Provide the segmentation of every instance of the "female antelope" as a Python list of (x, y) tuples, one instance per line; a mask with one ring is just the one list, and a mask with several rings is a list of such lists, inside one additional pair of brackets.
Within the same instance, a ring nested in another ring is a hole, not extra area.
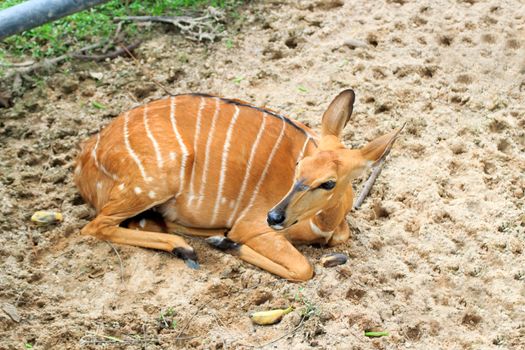
[[(290, 280), (308, 280), (314, 273), (309, 261), (289, 242), (335, 244), (348, 240), (349, 230), (345, 217), (351, 207), (353, 199), (351, 180), (357, 177), (366, 166), (378, 160), (397, 136), (398, 130), (378, 138), (359, 150), (346, 150), (340, 141), (341, 132), (352, 113), (355, 92), (346, 89), (336, 97), (323, 115), (321, 137), (302, 124), (265, 109), (257, 108), (239, 101), (199, 94), (179, 95), (152, 102), (123, 114), (84, 144), (75, 169), (75, 181), (84, 199), (97, 209), (97, 217), (82, 229), (82, 233), (113, 242), (163, 250), (174, 253), (190, 266), (197, 266), (195, 251), (181, 237), (168, 233), (180, 233), (204, 237), (215, 247), (237, 254), (243, 260)], [(148, 210), (153, 209), (162, 215), (164, 223), (159, 225), (150, 220), (121, 227), (124, 221)]]

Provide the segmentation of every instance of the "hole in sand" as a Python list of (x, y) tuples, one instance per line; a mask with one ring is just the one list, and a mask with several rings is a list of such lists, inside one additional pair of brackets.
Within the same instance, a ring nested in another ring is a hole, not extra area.
[(478, 325), (482, 320), (482, 318), (478, 315), (471, 313), (467, 313), (463, 316), (462, 320), (462, 324), (467, 326), (474, 327)]
[(452, 36), (448, 35), (443, 35), (438, 37), (438, 43), (442, 45), (443, 46), (449, 46), (452, 44), (453, 40)]
[(506, 47), (510, 49), (517, 49), (521, 47), (520, 41), (519, 41), (515, 39), (508, 39), (506, 43)]
[(467, 74), (461, 74), (457, 76), (456, 81), (458, 83), (465, 84), (467, 85), (472, 83), (472, 81), (473, 81), (471, 76)]
[(369, 44), (375, 47), (379, 46), (378, 45), (378, 40), (376, 35), (374, 34), (368, 34), (366, 40)]
[(481, 38), (482, 41), (486, 43), (492, 44), (496, 42), (496, 37), (494, 35), (490, 34), (483, 34)]
[(351, 300), (358, 301), (364, 297), (366, 293), (366, 291), (359, 289), (349, 288), (346, 294), (346, 298)]

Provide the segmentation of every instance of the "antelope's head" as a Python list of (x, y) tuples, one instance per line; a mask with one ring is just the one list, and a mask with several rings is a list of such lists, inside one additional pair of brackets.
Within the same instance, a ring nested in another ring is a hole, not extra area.
[[(399, 129), (375, 139), (362, 148), (353, 150), (345, 148), (341, 141), (341, 134), (352, 113), (355, 96), (353, 90), (344, 90), (331, 103), (323, 115), (321, 135), (319, 146), (315, 153), (302, 159), (297, 165), (292, 187), (284, 198), (268, 212), (267, 220), (270, 227), (276, 230), (281, 230), (289, 227), (302, 220), (310, 218), (318, 213), (340, 205), (340, 201), (344, 199), (344, 195), (351, 186), (351, 181), (361, 175), (364, 170), (379, 160), (390, 148), (401, 130)], [(347, 207), (351, 207), (352, 203), (348, 203)]]

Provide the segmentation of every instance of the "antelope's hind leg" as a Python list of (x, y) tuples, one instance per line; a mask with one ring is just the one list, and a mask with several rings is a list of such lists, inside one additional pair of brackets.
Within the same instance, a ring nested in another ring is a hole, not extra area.
[(168, 232), (178, 234), (199, 237), (225, 236), (228, 230), (224, 229), (201, 229), (188, 227), (172, 222), (166, 221), (165, 223)]
[[(124, 244), (167, 251), (182, 259), (191, 268), (195, 269), (199, 267), (196, 254), (193, 248), (181, 237), (175, 235), (164, 233), (141, 230), (135, 230), (118, 226), (123, 221), (140, 213), (155, 205), (149, 202), (141, 203), (137, 200), (124, 204), (119, 200), (112, 201), (110, 200), (102, 209), (95, 219), (93, 220), (81, 230), (81, 234), (95, 236), (100, 239), (120, 244)], [(148, 225), (143, 228), (155, 227), (146, 221)]]
[[(238, 256), (243, 260), (274, 274), (292, 281), (306, 281), (313, 277), (313, 269), (307, 258), (300, 253), (283, 235), (266, 227), (258, 232), (261, 234), (243, 234), (242, 229), (255, 232), (253, 225), (247, 224), (236, 224), (228, 236), (214, 236), (207, 239), (207, 242), (219, 249), (233, 254)], [(240, 237), (245, 237), (249, 237), (246, 241), (240, 242)]]

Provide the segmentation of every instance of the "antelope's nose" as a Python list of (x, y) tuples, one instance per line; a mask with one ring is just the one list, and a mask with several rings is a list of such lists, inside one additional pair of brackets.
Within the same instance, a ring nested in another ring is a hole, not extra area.
[[(276, 211), (272, 210), (273, 211), (268, 212), (267, 219), (268, 225), (274, 228), (282, 228), (281, 224), (285, 221), (285, 217), (284, 213), (280, 211)], [(273, 227), (276, 226), (278, 227)]]

